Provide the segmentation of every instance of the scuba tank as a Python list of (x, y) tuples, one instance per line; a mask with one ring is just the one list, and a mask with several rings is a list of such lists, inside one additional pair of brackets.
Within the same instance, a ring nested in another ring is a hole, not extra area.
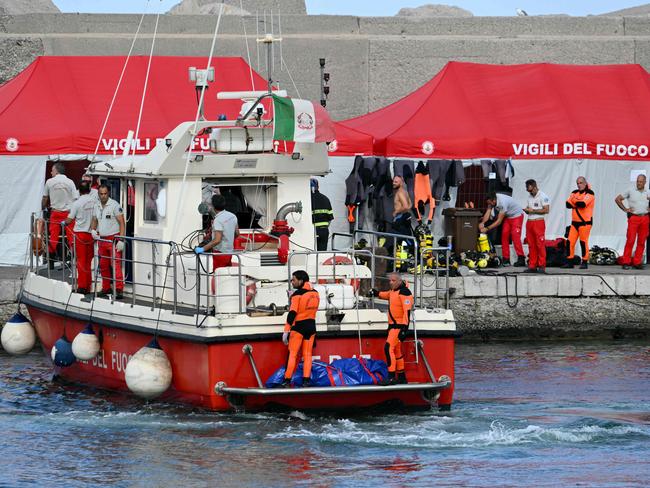
[(397, 245), (395, 251), (395, 270), (400, 271), (405, 270), (408, 264), (408, 256), (407, 245), (406, 241), (402, 241), (401, 244)]
[(489, 252), (490, 250), (490, 243), (487, 234), (481, 233), (478, 238), (477, 243), (477, 250), (480, 252)]

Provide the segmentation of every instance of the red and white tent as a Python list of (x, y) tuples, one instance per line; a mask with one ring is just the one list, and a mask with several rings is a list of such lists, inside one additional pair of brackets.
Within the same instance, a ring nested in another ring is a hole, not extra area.
[[(338, 126), (353, 132), (353, 139), (344, 132), (337, 136), (337, 143), (330, 155), (372, 154), (393, 157), (455, 159), (488, 158), (548, 159), (584, 158), (626, 160), (650, 160), (650, 77), (641, 65), (584, 66), (547, 64), (491, 65), (450, 61), (435, 77), (414, 92), (392, 104), (369, 114), (339, 122)], [(371, 150), (364, 144), (354, 145), (359, 133), (372, 137), (374, 142)]]
[[(491, 65), (450, 61), (436, 76), (409, 95), (377, 111), (337, 123), (337, 139), (330, 147), (330, 156), (352, 156), (357, 154), (415, 159), (512, 159), (517, 178), (510, 182), (514, 190), (513, 197), (522, 203), (526, 202), (525, 179), (534, 178), (553, 201), (547, 223), (547, 237), (562, 236), (570, 220), (563, 202), (574, 188), (576, 176), (586, 176), (597, 194), (591, 243), (621, 249), (625, 241), (626, 217), (613, 202), (615, 196), (631, 186), (638, 172), (650, 172), (650, 75), (639, 65), (613, 65), (587, 66), (547, 64)], [(352, 167), (349, 158), (332, 158), (332, 165)], [(329, 188), (335, 200), (342, 201), (346, 197), (335, 187)], [(616, 164), (606, 164), (601, 160), (617, 160)]]
[[(125, 62), (125, 56), (68, 56), (45, 56), (38, 58), (26, 69), (0, 88), (0, 154), (40, 155), (55, 154), (93, 154)], [(208, 57), (176, 57), (156, 56), (152, 61), (139, 135), (141, 151), (147, 152), (146, 147), (163, 137), (181, 121), (195, 119), (197, 103), (195, 91), (188, 78), (188, 68), (193, 66), (202, 69), (207, 65)], [(113, 154), (116, 142), (125, 139), (129, 130), (136, 129), (149, 58), (144, 56), (134, 56), (129, 59), (99, 150), (103, 154)], [(240, 112), (241, 100), (216, 100), (216, 92), (223, 91), (266, 89), (266, 81), (251, 69), (242, 58), (221, 57), (212, 59), (212, 65), (215, 69), (215, 80), (205, 95), (205, 112), (208, 117), (224, 113), (233, 118)]]
[[(38, 58), (20, 74), (0, 87), (0, 163), (3, 176), (0, 180), (0, 194), (3, 204), (0, 210), (0, 264), (22, 264), (25, 258), (30, 214), (39, 210), (47, 160), (72, 155), (93, 155), (116, 88), (121, 77), (126, 58), (121, 56), (91, 57), (53, 57), (45, 56)], [(139, 134), (135, 142), (138, 153), (145, 153), (182, 121), (196, 119), (197, 95), (188, 75), (188, 68), (193, 66), (202, 69), (207, 66), (208, 57), (176, 57), (156, 56), (152, 60)], [(98, 152), (105, 155), (121, 154), (126, 144), (128, 131), (136, 130), (149, 58), (135, 55), (128, 60)], [(251, 69), (243, 59), (234, 57), (214, 57), (211, 64), (215, 69), (215, 80), (205, 95), (205, 116), (214, 118), (223, 113), (234, 119), (242, 106), (240, 100), (216, 100), (216, 93), (222, 91), (264, 90), (267, 82)]]

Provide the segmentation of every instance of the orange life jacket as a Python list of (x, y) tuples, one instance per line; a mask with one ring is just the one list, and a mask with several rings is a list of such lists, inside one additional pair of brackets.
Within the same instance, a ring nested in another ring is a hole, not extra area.
[(320, 301), (320, 297), (318, 292), (314, 290), (309, 282), (305, 282), (302, 287), (296, 290), (292, 295), (290, 301), (290, 309), (284, 329), (285, 333), (289, 331), (293, 328), (306, 325), (315, 325), (315, 319), (318, 309)]
[(588, 184), (584, 191), (574, 190), (566, 201), (566, 207), (572, 209), (572, 224), (585, 225), (592, 225), (593, 221), (593, 214), (595, 202), (595, 194)]
[(410, 311), (412, 310), (414, 298), (406, 283), (404, 283), (396, 290), (384, 291), (379, 293), (379, 298), (389, 300), (388, 321), (389, 326), (396, 325), (401, 325), (408, 326), (410, 321)]

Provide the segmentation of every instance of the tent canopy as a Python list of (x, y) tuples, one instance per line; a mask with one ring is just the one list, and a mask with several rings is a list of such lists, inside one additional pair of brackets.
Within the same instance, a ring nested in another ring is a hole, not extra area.
[(411, 94), (388, 106), (366, 115), (340, 122), (337, 127), (352, 131), (355, 138), (364, 133), (374, 139), (372, 150), (347, 138), (349, 132), (337, 131), (337, 143), (331, 150), (330, 155), (346, 155), (359, 154), (395, 157), (453, 159), (492, 158), (549, 159), (585, 158), (598, 159), (650, 160), (650, 76), (640, 65), (583, 66), (546, 64), (490, 65), (450, 61), (434, 78)]
[[(0, 87), (0, 154), (25, 155), (62, 154), (93, 154), (126, 60), (125, 56), (41, 56), (14, 78)], [(203, 70), (207, 64), (207, 57), (177, 57), (155, 56), (152, 61), (139, 135), (139, 152), (148, 152), (155, 144), (157, 138), (162, 138), (181, 122), (196, 119), (197, 97), (193, 83), (189, 81), (188, 68), (192, 66)], [(136, 130), (149, 59), (147, 56), (132, 56), (129, 60), (98, 152), (106, 154), (121, 150), (117, 145), (126, 138), (129, 130)], [(213, 57), (212, 65), (215, 69), (215, 80), (205, 94), (205, 112), (208, 119), (224, 112), (231, 120), (237, 116), (241, 107), (241, 100), (216, 100), (216, 93), (220, 91), (266, 90), (266, 81), (251, 69), (243, 59), (238, 57)]]

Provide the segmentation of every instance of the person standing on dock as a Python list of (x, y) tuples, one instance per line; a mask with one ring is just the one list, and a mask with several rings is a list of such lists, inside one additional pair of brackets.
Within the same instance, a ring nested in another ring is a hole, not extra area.
[(529, 249), (529, 260), (528, 269), (524, 272), (535, 273), (544, 273), (546, 266), (545, 218), (549, 212), (550, 206), (550, 198), (538, 189), (536, 181), (531, 178), (525, 182), (526, 189), (529, 194), (526, 207), (524, 211), (528, 216), (526, 227), (526, 232)]
[(381, 384), (385, 385), (404, 384), (408, 383), (404, 370), (405, 365), (401, 345), (406, 336), (406, 332), (409, 327), (414, 298), (411, 291), (398, 273), (390, 273), (389, 278), (390, 291), (371, 290), (370, 295), (388, 301), (388, 334), (385, 346), (385, 354), (388, 367), (388, 378)]
[(568, 237), (570, 249), (567, 264), (560, 266), (563, 268), (574, 268), (574, 263), (576, 242), (579, 238), (582, 251), (582, 261), (580, 265), (580, 269), (587, 269), (589, 258), (589, 237), (593, 222), (593, 214), (595, 203), (595, 194), (591, 189), (584, 176), (579, 176), (576, 181), (577, 189), (572, 192), (566, 203), (566, 207), (572, 210), (572, 217)]
[[(501, 236), (503, 266), (510, 266), (510, 241), (512, 240), (513, 245), (518, 258), (513, 266), (522, 267), (526, 265), (524, 252), (521, 239), (521, 233), (524, 216), (524, 212), (521, 206), (510, 196), (503, 194), (492, 192), (487, 195), (487, 209), (479, 225), (479, 231), (486, 234), (491, 231), (502, 225)], [(485, 224), (491, 219), (493, 209), (497, 212), (496, 220), (488, 225)]]
[(392, 233), (401, 235), (412, 236), (411, 216), (410, 211), (413, 205), (405, 184), (404, 179), (400, 176), (395, 176), (393, 179), (393, 191), (394, 195), (393, 218), (392, 228), (391, 229)]
[(95, 213), (91, 226), (91, 233), (95, 239), (100, 239), (98, 246), (99, 265), (102, 278), (102, 290), (96, 295), (100, 298), (107, 298), (112, 292), (112, 281), (114, 282), (115, 292), (115, 299), (123, 299), (124, 280), (122, 269), (122, 257), (125, 246), (125, 242), (118, 237), (124, 236), (126, 229), (123, 211), (118, 202), (109, 197), (110, 188), (106, 185), (101, 185), (98, 190), (99, 200), (95, 207)]
[(318, 292), (314, 290), (309, 282), (309, 275), (303, 270), (297, 270), (292, 274), (291, 285), (295, 290), (290, 299), (290, 310), (288, 314), (282, 338), (284, 344), (288, 346), (289, 352), (284, 380), (280, 386), (287, 387), (291, 384), (291, 379), (296, 368), (298, 353), (302, 349), (303, 369), (303, 387), (311, 386), (312, 351), (316, 334), (316, 324), (315, 320), (320, 302), (320, 297)]
[[(635, 187), (629, 189), (616, 197), (615, 201), (619, 208), (627, 213), (627, 231), (626, 242), (621, 262), (623, 269), (629, 269), (630, 265), (637, 269), (645, 269), (642, 260), (649, 232), (649, 226), (650, 220), (648, 215), (649, 207), (650, 193), (646, 188), (646, 176), (642, 174), (637, 176)], [(632, 258), (632, 251), (636, 241), (636, 249)], [(622, 202), (627, 201), (627, 208)]]
[[(48, 248), (51, 264), (57, 254), (57, 249), (61, 233), (61, 223), (65, 221), (68, 216), (72, 202), (78, 197), (78, 193), (74, 183), (65, 174), (65, 166), (60, 161), (53, 164), (51, 171), (51, 178), (46, 181), (42, 201), (42, 210), (50, 209), (49, 224), (49, 235)], [(72, 235), (70, 231), (66, 230), (66, 238), (71, 239)]]
[(77, 283), (77, 293), (87, 294), (91, 292), (92, 274), (92, 262), (94, 254), (94, 241), (91, 232), (91, 226), (95, 212), (95, 208), (98, 203), (97, 197), (91, 194), (91, 188), (90, 183), (86, 181), (82, 181), (79, 186), (80, 197), (72, 203), (68, 218), (64, 221), (66, 225), (70, 225), (74, 220), (74, 246), (76, 257)]

